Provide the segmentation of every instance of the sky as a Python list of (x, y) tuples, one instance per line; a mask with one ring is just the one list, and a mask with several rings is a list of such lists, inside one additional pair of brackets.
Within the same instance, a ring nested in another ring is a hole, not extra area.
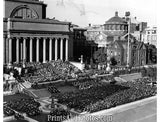
[(54, 17), (59, 20), (64, 21), (68, 21), (83, 27), (88, 25), (90, 22), (92, 25), (97, 24), (104, 24), (107, 20), (115, 15), (115, 11), (118, 11), (120, 17), (124, 17), (126, 11), (130, 11), (132, 17), (137, 17), (138, 22), (139, 21), (148, 22), (148, 26), (156, 26), (157, 24), (156, 19), (157, 21), (156, 14), (157, 10), (156, 9), (156, 5), (157, 1), (155, 0), (43, 0), (47, 5), (47, 17), (52, 18)]

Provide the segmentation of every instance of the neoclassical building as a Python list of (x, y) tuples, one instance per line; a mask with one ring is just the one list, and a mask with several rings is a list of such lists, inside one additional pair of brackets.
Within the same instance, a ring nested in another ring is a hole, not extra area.
[(4, 49), (4, 63), (8, 63), (19, 62), (23, 60), (27, 61), (28, 62), (45, 62), (51, 60), (55, 60), (59, 59), (64, 60), (69, 60), (73, 55), (73, 39), (70, 28), (71, 23), (69, 22), (64, 22), (54, 19), (56, 18), (50, 19), (46, 18), (46, 9), (47, 5), (42, 1), (36, 0), (4, 0), (5, 9), (3, 23), (4, 27), (3, 29)]

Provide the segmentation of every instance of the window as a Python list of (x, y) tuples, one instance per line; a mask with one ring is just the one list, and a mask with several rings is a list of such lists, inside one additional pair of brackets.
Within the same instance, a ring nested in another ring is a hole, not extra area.
[(39, 18), (38, 17), (37, 13), (33, 10), (29, 8), (26, 6), (21, 6), (19, 7), (12, 11), (14, 12), (11, 13), (11, 17), (14, 18), (20, 18), (24, 19), (28, 18), (31, 19), (29, 18), (35, 19)]
[(109, 30), (112, 30), (112, 25), (109, 25)]
[(154, 30), (153, 29), (152, 34), (156, 34), (156, 30)]
[(124, 25), (122, 25), (121, 28), (121, 30), (124, 30)]
[(120, 30), (120, 25), (117, 25), (117, 30)]
[(148, 35), (147, 38), (148, 42), (150, 39), (150, 35)]
[(154, 39), (154, 35), (151, 35), (151, 41), (155, 40)]
[(106, 30), (109, 30), (109, 25), (106, 25)]

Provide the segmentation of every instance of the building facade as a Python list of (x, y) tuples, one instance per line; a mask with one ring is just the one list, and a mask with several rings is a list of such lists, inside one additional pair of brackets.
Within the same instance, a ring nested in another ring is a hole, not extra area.
[(3, 21), (4, 29), (3, 27), (4, 51), (4, 63), (10, 63), (24, 61), (24, 60), (28, 62), (45, 62), (47, 61), (60, 59), (63, 60), (68, 60), (73, 57), (73, 40), (70, 28), (71, 23), (69, 22), (64, 22), (54, 19), (50, 19), (46, 18), (46, 9), (47, 5), (42, 1), (36, 0), (4, 0), (5, 8), (5, 12)]
[(147, 43), (157, 46), (157, 27), (150, 27), (146, 28), (142, 36), (142, 41), (145, 43)]
[(86, 59), (86, 58), (89, 54), (88, 55), (89, 52), (87, 50), (88, 48), (87, 45), (88, 47), (87, 43), (86, 38), (84, 34), (86, 31), (86, 29), (78, 27), (73, 27), (73, 60), (75, 61), (79, 61), (77, 62), (81, 61), (78, 59), (82, 56), (81, 55), (86, 56), (82, 58)]
[[(89, 40), (93, 40), (94, 42), (98, 44), (98, 47), (104, 47), (108, 48), (109, 52), (110, 52), (109, 55), (114, 58), (119, 66), (124, 65), (124, 66), (128, 64), (131, 66), (139, 66), (143, 65), (156, 63), (156, 47), (154, 47), (150, 45), (148, 46), (141, 41), (142, 39), (142, 35), (144, 31), (147, 26), (147, 23), (145, 22), (139, 22), (135, 19), (137, 18), (130, 18), (130, 21), (129, 18), (127, 16), (122, 18), (118, 16), (118, 12), (115, 12), (115, 16), (111, 17), (108, 21), (105, 22), (105, 24), (96, 28), (92, 27), (92, 29), (88, 28), (87, 31), (88, 35), (87, 36)], [(102, 51), (97, 50), (95, 53), (95, 56), (96, 54)], [(104, 52), (103, 52), (104, 54), (106, 53)], [(128, 62), (127, 60), (128, 57)], [(128, 32), (129, 30), (129, 34)], [(129, 44), (128, 42), (129, 40)], [(128, 54), (129, 52), (129, 56)]]

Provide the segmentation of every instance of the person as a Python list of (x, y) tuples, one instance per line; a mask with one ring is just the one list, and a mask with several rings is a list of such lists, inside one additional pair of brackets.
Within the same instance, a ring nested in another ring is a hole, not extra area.
[(8, 80), (6, 80), (6, 82), (5, 89), (6, 87), (5, 91), (9, 91), (9, 89), (10, 83), (9, 85)]

